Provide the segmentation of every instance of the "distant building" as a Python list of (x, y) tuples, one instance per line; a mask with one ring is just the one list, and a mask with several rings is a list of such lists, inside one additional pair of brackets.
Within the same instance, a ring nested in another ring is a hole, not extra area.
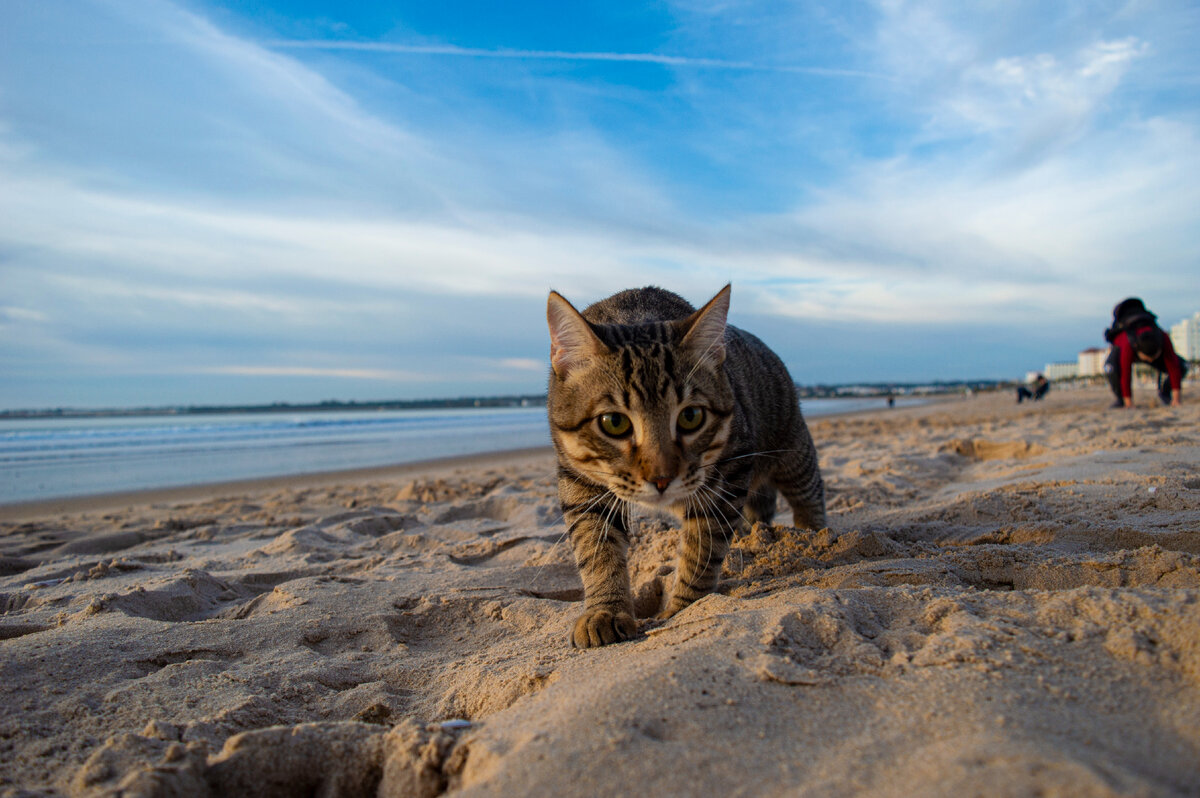
[(1079, 364), (1076, 362), (1060, 362), (1056, 363), (1047, 363), (1043, 372), (1046, 378), (1051, 381), (1056, 381), (1072, 379), (1079, 376)]
[(1178, 355), (1185, 360), (1200, 360), (1200, 312), (1196, 312), (1191, 318), (1185, 319), (1172, 326), (1170, 332), (1173, 347)]
[(1098, 348), (1093, 347), (1081, 351), (1078, 356), (1077, 367), (1077, 377), (1103, 376), (1104, 372), (1104, 365), (1112, 347)]

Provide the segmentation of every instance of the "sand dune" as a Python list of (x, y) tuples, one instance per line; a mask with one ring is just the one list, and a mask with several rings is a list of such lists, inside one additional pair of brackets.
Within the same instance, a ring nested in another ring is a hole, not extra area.
[[(640, 792), (663, 795), (1198, 795), (1200, 786), (1200, 404), (1112, 413), (1102, 392), (1090, 390), (1017, 406), (1007, 394), (812, 422), (828, 485), (831, 529), (814, 532), (760, 525), (738, 540), (726, 562), (720, 590), (665, 623), (645, 621), (637, 641), (580, 652), (566, 645), (581, 594), (556, 504), (552, 456), (526, 453), (507, 462), (434, 469), (416, 476), (238, 492), (228, 487), (212, 498), (33, 518), (0, 524), (0, 787), (8, 795), (619, 795)], [(640, 614), (651, 614), (671, 579), (675, 534), (669, 523), (646, 517), (635, 534), (632, 564)]]

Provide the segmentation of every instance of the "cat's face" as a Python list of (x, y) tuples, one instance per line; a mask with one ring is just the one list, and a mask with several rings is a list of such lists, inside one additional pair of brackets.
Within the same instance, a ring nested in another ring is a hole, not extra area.
[(550, 394), (550, 422), (557, 448), (571, 470), (608, 489), (619, 498), (653, 508), (681, 510), (690, 501), (704, 505), (707, 471), (719, 460), (727, 442), (734, 401), (723, 367), (727, 290), (688, 319), (630, 327), (591, 327), (564, 299), (552, 294), (550, 310), (553, 371)]

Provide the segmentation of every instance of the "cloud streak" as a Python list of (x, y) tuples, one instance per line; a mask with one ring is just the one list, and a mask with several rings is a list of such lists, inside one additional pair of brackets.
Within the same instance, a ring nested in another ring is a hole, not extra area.
[(438, 375), (399, 370), (327, 368), (284, 366), (220, 366), (197, 370), (198, 373), (252, 377), (311, 377), (394, 382), (426, 382), (437, 379)]
[(786, 73), (828, 77), (861, 78), (880, 80), (890, 79), (887, 75), (858, 70), (816, 66), (759, 63), (747, 61), (650, 53), (540, 50), (500, 48), (493, 49), (465, 47), (441, 44), (408, 44), (389, 42), (302, 39), (288, 40), (263, 40), (263, 47), (284, 50), (318, 50), (457, 57), (467, 58), (623, 63), (644, 64), (679, 68)]

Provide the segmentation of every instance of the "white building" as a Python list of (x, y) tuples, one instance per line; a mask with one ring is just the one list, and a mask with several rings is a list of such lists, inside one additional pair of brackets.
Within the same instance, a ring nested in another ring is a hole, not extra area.
[(1102, 376), (1104, 372), (1104, 365), (1111, 350), (1111, 346), (1103, 348), (1091, 348), (1081, 351), (1078, 356), (1077, 367), (1077, 376), (1082, 377)]
[(1200, 312), (1196, 312), (1191, 318), (1183, 320), (1171, 327), (1170, 334), (1173, 346), (1178, 356), (1186, 360), (1200, 360)]
[(1043, 372), (1046, 378), (1051, 381), (1056, 381), (1072, 379), (1079, 375), (1079, 364), (1076, 362), (1059, 362), (1055, 363), (1047, 363)]

